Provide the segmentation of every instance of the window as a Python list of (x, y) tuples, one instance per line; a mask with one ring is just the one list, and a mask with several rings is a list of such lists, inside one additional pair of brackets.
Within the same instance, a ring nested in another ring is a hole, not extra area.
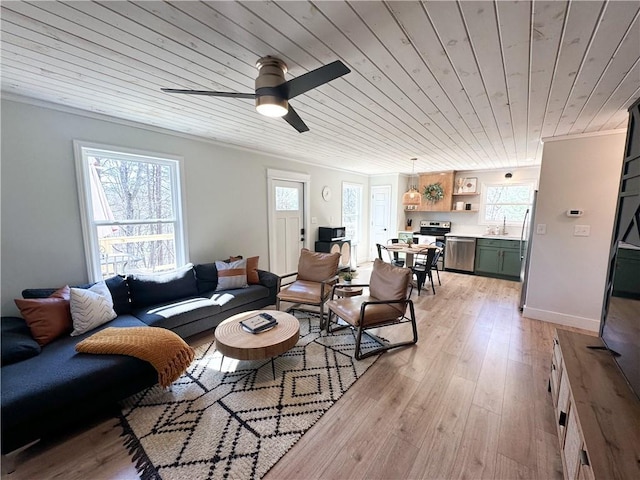
[(484, 192), (482, 224), (503, 224), (506, 220), (506, 224), (520, 224), (524, 219), (525, 213), (532, 203), (533, 188), (533, 184), (528, 183), (526, 184), (512, 184), (506, 185), (502, 184), (484, 185)]
[(89, 277), (95, 281), (117, 274), (132, 273), (150, 273), (170, 270), (184, 264), (186, 260), (180, 187), (179, 162), (178, 158), (162, 158), (154, 154), (133, 153), (115, 148), (74, 142), (83, 230)]
[(357, 244), (360, 239), (361, 231), (362, 207), (362, 185), (356, 184), (345, 183), (343, 183), (342, 202), (342, 224), (345, 228), (347, 238), (351, 239), (352, 244)]
[(275, 203), (277, 211), (295, 211), (299, 210), (299, 189), (297, 188), (275, 186), (275, 197), (276, 201)]

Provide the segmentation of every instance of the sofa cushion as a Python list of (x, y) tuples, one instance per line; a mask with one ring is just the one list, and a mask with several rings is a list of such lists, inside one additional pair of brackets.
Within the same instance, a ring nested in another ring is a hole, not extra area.
[[(121, 391), (126, 395), (130, 392), (132, 379), (143, 378), (150, 380), (146, 385), (138, 385), (139, 390), (157, 381), (157, 374), (151, 365), (141, 360), (123, 355), (99, 355), (80, 354), (75, 351), (75, 344), (94, 333), (90, 332), (77, 337), (65, 336), (42, 348), (41, 355), (2, 367), (1, 386), (1, 406), (3, 431), (12, 429), (14, 425), (19, 425), (31, 422), (46, 422), (71, 403), (80, 408), (86, 403), (104, 403), (108, 398), (114, 401)], [(114, 327), (145, 326), (137, 319), (129, 315), (123, 315), (98, 328)]]
[(209, 263), (205, 264), (199, 264), (194, 267), (197, 282), (198, 294), (215, 291), (218, 283), (218, 272), (215, 263)]
[(231, 261), (230, 262), (216, 261), (216, 266), (218, 273), (218, 284), (215, 291), (227, 290), (246, 287), (248, 285), (247, 280), (247, 273), (246, 269), (247, 261), (243, 259), (239, 260)]
[(99, 282), (88, 289), (71, 288), (70, 308), (73, 324), (72, 336), (76, 336), (89, 331), (115, 318), (117, 315), (113, 307), (113, 302), (110, 291), (104, 282)]
[(30, 331), (24, 319), (16, 317), (4, 317), (0, 320), (1, 330), (0, 338), (1, 348), (1, 365), (3, 366), (18, 362), (37, 355), (41, 352), (41, 348), (31, 335)]
[(269, 289), (261, 285), (249, 285), (248, 287), (239, 289), (233, 289), (221, 292), (214, 292), (211, 297), (210, 300), (221, 307), (222, 311), (230, 310), (255, 301), (260, 300), (269, 296)]
[(220, 313), (222, 309), (219, 305), (207, 297), (197, 296), (193, 296), (176, 301), (164, 303), (138, 309), (134, 309), (133, 314), (144, 323), (150, 326), (173, 329), (184, 324), (193, 322)]
[(55, 291), (48, 298), (24, 299), (15, 299), (15, 302), (31, 332), (32, 337), (36, 340), (39, 345), (43, 346), (51, 342), (57, 338), (67, 333), (71, 330), (71, 317), (69, 303), (69, 287), (66, 286)]
[(192, 264), (188, 264), (173, 272), (164, 274), (152, 275), (131, 275), (128, 280), (132, 303), (132, 311), (145, 307), (188, 297), (196, 296), (198, 292), (197, 284), (193, 266)]

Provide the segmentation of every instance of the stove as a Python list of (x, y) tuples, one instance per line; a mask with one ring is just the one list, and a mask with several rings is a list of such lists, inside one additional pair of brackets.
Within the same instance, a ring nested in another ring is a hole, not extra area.
[(429, 221), (421, 220), (420, 223), (420, 232), (414, 232), (414, 237), (416, 234), (421, 235), (425, 235), (437, 237), (442, 237), (436, 240), (444, 242), (444, 235), (451, 232), (451, 222), (447, 221)]
[[(415, 232), (414, 233), (414, 243), (428, 243), (440, 242), (445, 243), (445, 234), (450, 233), (451, 229), (451, 222), (447, 221), (430, 221), (422, 220), (420, 223), (420, 230)], [(439, 268), (444, 271), (444, 251), (446, 247), (444, 245), (442, 253), (439, 258)]]

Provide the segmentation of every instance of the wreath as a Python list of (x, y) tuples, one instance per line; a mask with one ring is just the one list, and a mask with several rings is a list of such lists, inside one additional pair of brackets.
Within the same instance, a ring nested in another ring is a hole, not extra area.
[(444, 191), (440, 183), (434, 183), (424, 187), (423, 195), (427, 201), (435, 203), (444, 198)]

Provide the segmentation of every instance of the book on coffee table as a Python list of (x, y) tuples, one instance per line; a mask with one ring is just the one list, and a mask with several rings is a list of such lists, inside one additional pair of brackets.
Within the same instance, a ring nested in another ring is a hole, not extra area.
[(277, 325), (277, 320), (273, 317), (269, 315), (262, 316), (257, 314), (256, 316), (240, 321), (242, 328), (251, 333), (260, 333), (270, 329)]

